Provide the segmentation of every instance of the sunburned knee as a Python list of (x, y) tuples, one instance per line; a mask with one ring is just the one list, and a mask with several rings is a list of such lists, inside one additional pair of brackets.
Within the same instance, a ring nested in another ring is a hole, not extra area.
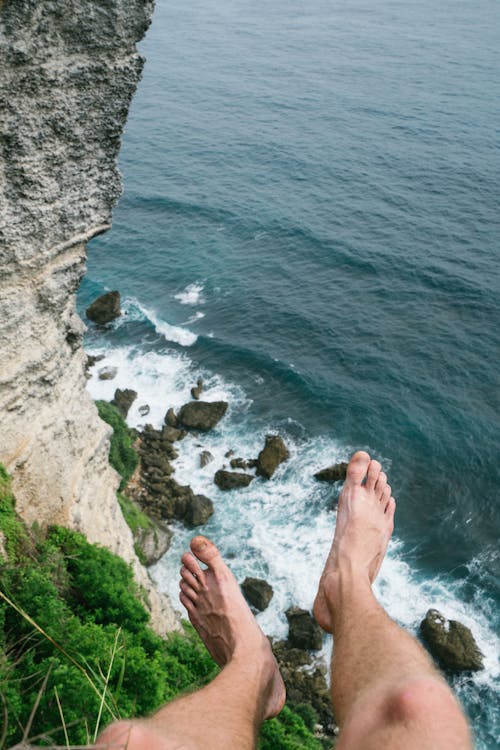
[(391, 723), (418, 724), (434, 732), (441, 727), (446, 727), (453, 730), (454, 734), (464, 740), (463, 747), (469, 747), (469, 731), (467, 723), (457, 701), (446, 684), (439, 679), (432, 677), (422, 677), (413, 679), (404, 683), (392, 694), (387, 702), (387, 717)]

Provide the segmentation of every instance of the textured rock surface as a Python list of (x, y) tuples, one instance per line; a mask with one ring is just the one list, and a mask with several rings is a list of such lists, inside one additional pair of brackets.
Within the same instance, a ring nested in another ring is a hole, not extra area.
[(2, 422), (0, 459), (12, 475), (18, 510), (27, 522), (60, 523), (84, 532), (90, 541), (103, 544), (132, 563), (138, 580), (147, 589), (156, 630), (175, 627), (174, 613), (165, 599), (157, 594), (134, 552), (132, 536), (114, 496), (119, 480), (107, 462), (110, 428), (98, 419), (97, 411), (86, 391), (82, 342), (84, 327), (75, 310), (75, 294), (85, 270), (85, 242), (110, 227), (111, 211), (122, 189), (116, 162), (122, 129), (144, 63), (134, 46), (148, 28), (153, 8), (153, 0), (53, 0), (49, 2), (4, 0), (0, 5), (0, 97), (3, 101), (0, 122), (0, 347), (3, 356), (0, 374), (0, 411)]
[(273, 596), (274, 592), (272, 587), (266, 580), (250, 577), (246, 577), (241, 586), (243, 593), (249, 604), (259, 611), (265, 610), (268, 606)]
[(347, 463), (343, 462), (326, 468), (319, 471), (314, 474), (314, 478), (321, 481), (331, 482), (344, 481), (346, 477), (347, 467)]
[(420, 631), (431, 653), (441, 664), (445, 668), (457, 671), (477, 671), (483, 669), (483, 655), (479, 649), (469, 628), (456, 620), (448, 620), (438, 611), (430, 608), (420, 626)]
[(281, 436), (277, 435), (267, 435), (265, 441), (265, 446), (259, 454), (257, 458), (257, 473), (265, 478), (270, 479), (273, 475), (280, 464), (289, 458), (289, 452)]
[(205, 431), (212, 429), (220, 421), (227, 411), (228, 405), (226, 402), (222, 401), (213, 402), (193, 401), (182, 406), (177, 417), (178, 422), (190, 429)]
[(231, 472), (221, 469), (216, 472), (214, 476), (214, 482), (221, 490), (228, 491), (234, 489), (247, 487), (254, 479), (253, 475), (237, 472)]
[(322, 630), (308, 611), (292, 605), (285, 613), (289, 626), (288, 642), (294, 648), (312, 650), (318, 650), (322, 648), (323, 635)]

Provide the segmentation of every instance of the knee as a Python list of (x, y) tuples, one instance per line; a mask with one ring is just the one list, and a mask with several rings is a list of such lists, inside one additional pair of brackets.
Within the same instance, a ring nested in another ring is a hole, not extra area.
[(464, 715), (456, 699), (447, 685), (438, 678), (430, 677), (423, 677), (410, 680), (401, 685), (388, 700), (387, 707), (391, 722), (415, 723), (429, 727), (449, 726), (454, 728), (458, 734), (468, 737), (469, 731)]

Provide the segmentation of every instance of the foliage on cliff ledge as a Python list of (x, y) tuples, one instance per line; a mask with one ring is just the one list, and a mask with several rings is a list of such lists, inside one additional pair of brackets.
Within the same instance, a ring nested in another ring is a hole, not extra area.
[[(115, 718), (146, 715), (179, 694), (205, 684), (216, 675), (217, 669), (191, 625), (186, 625), (184, 635), (172, 634), (163, 640), (148, 628), (148, 618), (130, 570), (123, 561), (105, 549), (89, 544), (83, 535), (56, 526), (43, 533), (38, 528), (27, 529), (16, 514), (8, 476), (0, 465), (0, 536), (8, 557), (0, 557), (0, 703), (4, 704), (8, 721), (0, 735), (0, 750), (21, 741), (34, 706), (40, 701), (26, 738), (40, 745), (82, 744), (93, 740), (97, 729)], [(280, 717), (265, 724), (261, 738), (261, 750), (319, 750), (320, 746), (299, 716), (286, 708)]]
[(137, 454), (133, 447), (134, 437), (134, 433), (127, 425), (117, 408), (110, 403), (99, 399), (96, 403), (100, 418), (107, 423), (113, 428), (113, 434), (111, 438), (109, 458), (110, 463), (120, 475), (122, 479), (119, 490), (122, 491), (137, 467), (139, 459)]

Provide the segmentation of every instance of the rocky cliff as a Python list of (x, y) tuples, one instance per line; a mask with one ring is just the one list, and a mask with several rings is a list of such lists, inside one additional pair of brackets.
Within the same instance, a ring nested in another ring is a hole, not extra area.
[(107, 463), (109, 428), (99, 420), (95, 407), (85, 389), (84, 358), (82, 343), (83, 325), (75, 310), (75, 293), (85, 271), (85, 242), (109, 228), (112, 209), (120, 194), (121, 182), (116, 160), (129, 106), (144, 64), (135, 46), (149, 26), (154, 0), (0, 0), (0, 353), (0, 460), (12, 475), (19, 511), (27, 522), (60, 523), (81, 531), (92, 541), (103, 544), (132, 563), (138, 580), (147, 589), (156, 630), (176, 627), (172, 608), (154, 589), (135, 555), (131, 534), (116, 501), (117, 476)]

